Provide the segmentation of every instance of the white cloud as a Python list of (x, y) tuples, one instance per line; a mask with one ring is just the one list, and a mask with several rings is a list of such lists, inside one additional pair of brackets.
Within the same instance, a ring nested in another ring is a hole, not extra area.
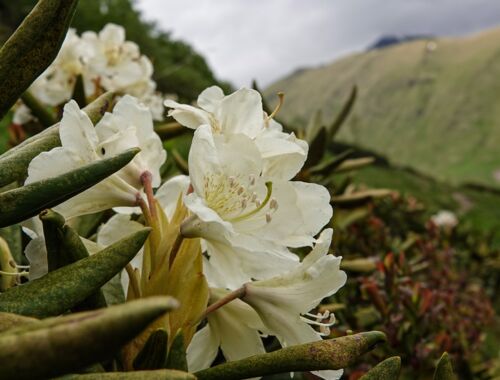
[(138, 0), (137, 5), (147, 19), (157, 21), (162, 28), (172, 32), (173, 37), (185, 40), (204, 56), (219, 78), (230, 80), (238, 86), (249, 85), (254, 77), (262, 85), (266, 85), (300, 67), (316, 65), (329, 62), (352, 51), (361, 50), (382, 35), (391, 34), (419, 34), (452, 35), (463, 34), (500, 24), (500, 1), (494, 0), (276, 0)]

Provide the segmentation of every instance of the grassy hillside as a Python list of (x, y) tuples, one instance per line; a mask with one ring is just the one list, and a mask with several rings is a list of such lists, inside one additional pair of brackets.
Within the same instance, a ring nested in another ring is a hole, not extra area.
[(384, 156), (397, 165), (409, 166), (438, 179), (457, 184), (470, 182), (500, 187), (500, 157), (498, 145), (500, 138), (500, 28), (465, 38), (435, 40), (431, 43), (421, 40), (351, 56), (326, 66), (301, 71), (274, 84), (265, 91), (268, 100), (273, 103), (276, 91), (284, 91), (286, 95), (285, 105), (280, 113), (282, 119), (296, 125), (306, 125), (313, 109), (322, 109), (325, 121), (330, 121), (346, 98), (353, 84), (358, 84), (359, 97), (352, 113), (339, 135), (338, 140), (372, 150)]
[(500, 202), (500, 192), (466, 186), (454, 186), (443, 182), (437, 181), (410, 170), (388, 166), (374, 166), (367, 167), (356, 172), (353, 176), (354, 181), (359, 184), (365, 184), (369, 187), (389, 188), (394, 189), (405, 195), (410, 195), (425, 203), (426, 211), (429, 216), (440, 210), (453, 210), (459, 218), (460, 224), (474, 230), (490, 233), (494, 236), (493, 241), (495, 247), (500, 247), (500, 210), (498, 206)]

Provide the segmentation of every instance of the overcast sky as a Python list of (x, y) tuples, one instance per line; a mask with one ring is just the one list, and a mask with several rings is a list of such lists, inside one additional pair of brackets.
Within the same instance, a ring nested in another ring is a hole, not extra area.
[(172, 36), (186, 41), (205, 57), (218, 78), (228, 80), (237, 86), (249, 85), (255, 77), (261, 85), (265, 86), (299, 68), (314, 66), (330, 62), (349, 53), (362, 50), (381, 36), (390, 34), (403, 35), (412, 34), (461, 35), (500, 25), (500, 0), (137, 0), (137, 5), (147, 20), (156, 20), (161, 28), (172, 32)]

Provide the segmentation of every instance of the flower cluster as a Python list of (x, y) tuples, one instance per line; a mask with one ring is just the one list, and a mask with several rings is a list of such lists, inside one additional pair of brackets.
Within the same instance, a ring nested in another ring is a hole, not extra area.
[(108, 24), (98, 33), (88, 31), (78, 36), (74, 30), (70, 29), (56, 59), (32, 85), (30, 90), (36, 98), (44, 104), (51, 106), (56, 106), (71, 100), (79, 75), (82, 79), (86, 98), (93, 98), (105, 91), (112, 91), (119, 94), (128, 94), (136, 97), (148, 106), (156, 120), (161, 120), (163, 116), (163, 108), (161, 96), (155, 92), (156, 83), (152, 80), (153, 68), (152, 63), (146, 56), (142, 55), (137, 44), (125, 40), (125, 31), (123, 27), (113, 24)]
[[(346, 283), (346, 274), (339, 269), (341, 258), (328, 253), (332, 237), (332, 228), (323, 229), (333, 216), (329, 193), (323, 186), (293, 180), (307, 158), (308, 144), (284, 131), (281, 125), (263, 111), (261, 96), (257, 91), (243, 88), (226, 97), (219, 87), (210, 87), (200, 94), (197, 107), (166, 101), (170, 116), (182, 125), (195, 130), (188, 159), (189, 176), (175, 176), (161, 185), (160, 168), (167, 157), (160, 140), (153, 130), (151, 114), (136, 98), (126, 95), (119, 100), (112, 113), (108, 113), (94, 126), (73, 100), (66, 104), (60, 126), (61, 146), (39, 155), (30, 164), (26, 184), (55, 176), (84, 165), (120, 153), (129, 148), (138, 147), (142, 150), (127, 166), (93, 187), (54, 208), (67, 219), (112, 208), (117, 212), (97, 233), (97, 243), (102, 246), (112, 243), (121, 236), (140, 227), (140, 220), (152, 227), (153, 231), (144, 249), (122, 276), (127, 298), (131, 299), (165, 292), (183, 301), (185, 289), (197, 283), (187, 300), (199, 299), (201, 310), (189, 323), (175, 321), (176, 314), (172, 313), (166, 322), (174, 335), (178, 324), (185, 332), (189, 370), (195, 371), (210, 367), (220, 348), (227, 360), (234, 360), (265, 352), (262, 336), (274, 335), (283, 347), (320, 340), (331, 333), (329, 328), (335, 321), (333, 314), (312, 312), (324, 298), (330, 296)], [(319, 371), (323, 378), (338, 378), (343, 371)], [(302, 247), (312, 248), (302, 261), (294, 250)], [(84, 34), (81, 41), (89, 43), (105, 37)], [(120, 50), (111, 52), (119, 63), (125, 53)], [(143, 213), (137, 221), (122, 213)], [(28, 253), (33, 265), (40, 265), (32, 251)], [(184, 288), (171, 280), (178, 277), (185, 281)], [(208, 322), (196, 331), (202, 319)], [(193, 268), (180, 268), (180, 262)]]

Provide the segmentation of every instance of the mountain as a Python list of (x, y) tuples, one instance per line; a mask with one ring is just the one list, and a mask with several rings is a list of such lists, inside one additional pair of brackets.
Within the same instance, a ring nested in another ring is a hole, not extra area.
[(373, 44), (369, 46), (367, 50), (380, 49), (399, 44), (416, 40), (428, 40), (433, 38), (432, 36), (424, 35), (410, 35), (404, 36), (386, 35), (388, 36), (383, 36), (376, 40)]
[(500, 187), (500, 28), (463, 38), (446, 38), (427, 40), (418, 40), (356, 54), (327, 65), (300, 71), (281, 80), (266, 89), (264, 95), (273, 106), (276, 102), (276, 92), (285, 91), (285, 103), (278, 117), (296, 126), (305, 126), (312, 113), (321, 109), (325, 123), (329, 122), (339, 110), (355, 83), (358, 87), (358, 98), (352, 113), (337, 137), (339, 141), (368, 149), (388, 158), (393, 164), (410, 167), (439, 179), (456, 184), (471, 183)]

